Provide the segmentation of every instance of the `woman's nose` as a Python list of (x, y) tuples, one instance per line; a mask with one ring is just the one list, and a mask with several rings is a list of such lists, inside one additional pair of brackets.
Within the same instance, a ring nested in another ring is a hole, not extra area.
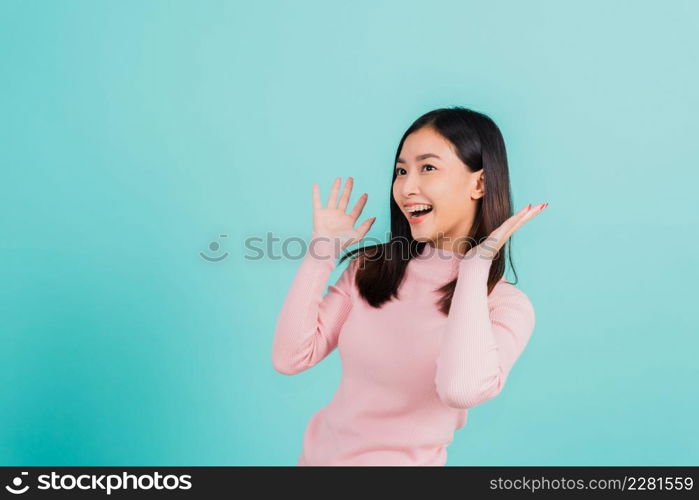
[(418, 176), (411, 173), (408, 173), (403, 177), (402, 194), (404, 197), (408, 197), (410, 195), (415, 194), (419, 192), (419, 181)]

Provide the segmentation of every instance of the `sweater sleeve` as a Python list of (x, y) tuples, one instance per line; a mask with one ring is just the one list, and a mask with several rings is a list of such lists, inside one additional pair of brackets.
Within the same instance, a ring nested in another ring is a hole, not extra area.
[(531, 337), (535, 322), (534, 308), (525, 293), (508, 283), (503, 282), (495, 286), (489, 297), (487, 293), (487, 282), (492, 260), (474, 256), (460, 261), (457, 281), (438, 356), (435, 382), (437, 393), (443, 403), (453, 408), (466, 409), (479, 405), (495, 397), (501, 392), (510, 371)]
[(272, 363), (275, 369), (282, 374), (293, 375), (306, 370), (321, 361), (337, 346), (339, 333), (352, 306), (352, 290), (356, 268), (356, 259), (352, 259), (335, 284), (328, 287), (327, 294), (322, 294), (331, 273), (335, 268), (340, 249), (329, 239), (313, 233), (306, 253), (288, 291), (281, 310), (277, 318), (272, 348)]

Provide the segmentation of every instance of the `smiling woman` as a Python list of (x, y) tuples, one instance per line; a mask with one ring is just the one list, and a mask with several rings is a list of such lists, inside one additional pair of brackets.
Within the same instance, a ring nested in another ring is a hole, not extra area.
[[(398, 252), (411, 257), (421, 253), (426, 245), (436, 248), (464, 254), (477, 243), (486, 240), (494, 230), (512, 216), (509, 171), (504, 140), (497, 125), (487, 115), (463, 108), (456, 107), (431, 111), (417, 119), (404, 134), (397, 148), (392, 180), (391, 205), (391, 240), (385, 244), (353, 250), (344, 256), (340, 262), (357, 254), (362, 258), (363, 268), (356, 279), (362, 295), (372, 305), (378, 306), (396, 295), (400, 280), (410, 260), (390, 258), (391, 254)], [(488, 294), (503, 276), (506, 268), (506, 256), (511, 257), (507, 247), (493, 259), (488, 278)], [(456, 279), (442, 287), (441, 310), (447, 315), (456, 284)], [(416, 208), (432, 207), (431, 211), (419, 213), (416, 218), (412, 212)], [(510, 264), (515, 275), (516, 271), (510, 257)]]
[(504, 142), (497, 127), (488, 116), (463, 108), (433, 110), (419, 118), (405, 133), (397, 149), (391, 189), (391, 238), (386, 243), (351, 250), (340, 260), (351, 259), (348, 266), (323, 297), (322, 292), (342, 249), (362, 239), (375, 220), (371, 218), (354, 228), (368, 197), (364, 193), (349, 214), (345, 214), (354, 181), (349, 178), (338, 201), (341, 178), (334, 182), (327, 205), (322, 207), (318, 186), (313, 184), (313, 231), (309, 249), (293, 281), (277, 321), (272, 350), (272, 362), (277, 372), (294, 375), (316, 365), (337, 347), (342, 358), (343, 378), (332, 401), (314, 414), (307, 426), (298, 465), (444, 465), (455, 431), (465, 424), (468, 410), (498, 395), (534, 330), (535, 310), (525, 293), (503, 279), (505, 263), (502, 248), (516, 230), (543, 210), (544, 204), (511, 213), (508, 170)]
[[(406, 214), (408, 221), (413, 227), (413, 238), (422, 241), (432, 240), (438, 247), (456, 250), (453, 246), (456, 242), (463, 241), (459, 238), (467, 233), (467, 228), (472, 225), (476, 205), (475, 201), (483, 196), (482, 181), (482, 169), (476, 173), (471, 173), (459, 158), (458, 154), (438, 132), (431, 127), (426, 126), (409, 135), (404, 141), (402, 154), (409, 159), (397, 158), (393, 185), (393, 198)], [(413, 154), (423, 150), (436, 151), (440, 153)], [(431, 211), (432, 217), (426, 217)]]

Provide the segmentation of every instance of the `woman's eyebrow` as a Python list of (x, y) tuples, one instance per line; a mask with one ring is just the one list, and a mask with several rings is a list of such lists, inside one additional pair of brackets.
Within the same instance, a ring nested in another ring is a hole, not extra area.
[[(442, 159), (437, 155), (432, 153), (427, 153), (425, 154), (419, 155), (415, 157), (415, 160), (418, 161), (426, 158), (433, 157), (438, 159)], [(404, 159), (400, 158), (399, 157), (396, 163), (406, 163)]]

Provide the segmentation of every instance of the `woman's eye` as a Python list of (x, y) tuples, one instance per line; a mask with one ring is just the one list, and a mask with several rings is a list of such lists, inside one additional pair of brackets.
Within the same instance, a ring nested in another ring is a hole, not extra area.
[[(401, 175), (404, 170), (404, 169), (399, 167), (399, 168), (396, 169), (396, 175)], [(437, 169), (431, 165), (427, 164), (422, 166), (424, 167), (422, 168), (426, 168), (428, 167), (435, 170)]]

